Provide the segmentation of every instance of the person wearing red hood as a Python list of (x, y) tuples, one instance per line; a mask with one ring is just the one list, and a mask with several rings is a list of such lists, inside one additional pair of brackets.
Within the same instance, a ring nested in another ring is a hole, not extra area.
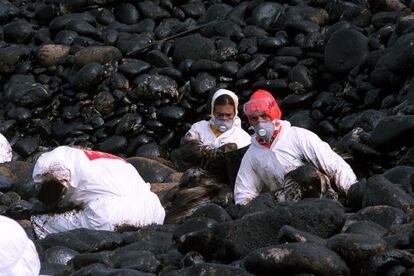
[(278, 201), (293, 200), (298, 200), (305, 196), (313, 188), (305, 187), (290, 177), (299, 171), (309, 172), (306, 168), (314, 168), (318, 179), (317, 196), (335, 198), (337, 193), (346, 194), (351, 185), (357, 182), (357, 178), (350, 166), (324, 142), (314, 133), (303, 128), (291, 126), (289, 122), (281, 119), (282, 112), (272, 94), (264, 90), (257, 90), (251, 97), (250, 101), (244, 105), (244, 111), (247, 116), (249, 123), (256, 133), (252, 137), (252, 143), (243, 158), (236, 179), (234, 193), (235, 204), (247, 204), (263, 190), (268, 190), (274, 193)]

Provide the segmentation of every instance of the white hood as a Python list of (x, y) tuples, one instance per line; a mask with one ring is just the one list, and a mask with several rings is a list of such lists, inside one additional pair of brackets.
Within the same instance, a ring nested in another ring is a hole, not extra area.
[(234, 103), (235, 111), (235, 115), (233, 125), (233, 127), (241, 127), (241, 120), (238, 116), (238, 103), (239, 105), (238, 97), (235, 93), (229, 90), (225, 89), (220, 89), (216, 91), (212, 98), (211, 105), (211, 112), (210, 117), (211, 115), (210, 123), (213, 124), (214, 120), (214, 108), (215, 102), (217, 98), (223, 95), (227, 95), (231, 97), (233, 99)]

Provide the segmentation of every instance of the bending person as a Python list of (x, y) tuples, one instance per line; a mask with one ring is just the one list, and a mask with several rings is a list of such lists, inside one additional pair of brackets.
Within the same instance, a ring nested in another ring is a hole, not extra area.
[(0, 275), (17, 276), (35, 276), (39, 275), (40, 269), (40, 263), (37, 251), (32, 241), (29, 239), (24, 230), (17, 222), (4, 216), (0, 216)]
[(265, 189), (274, 193), (278, 201), (292, 200), (298, 200), (304, 197), (323, 197), (336, 199), (338, 195), (346, 195), (349, 187), (357, 181), (356, 175), (348, 164), (314, 133), (303, 128), (291, 126), (289, 122), (281, 119), (281, 112), (275, 99), (270, 93), (264, 90), (257, 90), (251, 97), (250, 101), (244, 105), (244, 111), (248, 118), (249, 123), (254, 129), (256, 134), (252, 136), (252, 144), (247, 151), (242, 160), (235, 183), (234, 196), (236, 204), (246, 204)]
[(65, 146), (61, 146), (41, 155), (34, 166), (33, 177), (34, 181), (42, 184), (38, 198), (46, 204), (58, 203), (62, 207), (75, 205), (80, 206), (81, 210), (74, 210), (61, 214), (32, 216), (31, 220), (36, 234), (39, 238), (43, 238), (49, 234), (80, 228), (103, 230), (114, 230), (122, 225), (141, 226), (152, 224), (163, 224), (165, 212), (157, 196), (150, 191), (150, 185), (144, 181), (133, 166), (126, 161), (116, 156), (106, 153), (84, 150)]

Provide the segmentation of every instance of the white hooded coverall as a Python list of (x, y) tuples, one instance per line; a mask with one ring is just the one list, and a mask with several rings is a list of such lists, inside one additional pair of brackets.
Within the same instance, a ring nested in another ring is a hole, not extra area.
[(6, 138), (1, 134), (0, 135), (0, 163), (10, 162), (12, 159), (12, 150), (11, 146)]
[[(335, 153), (327, 143), (322, 141), (317, 135), (310, 131), (299, 127), (292, 127), (288, 121), (280, 120), (281, 128), (280, 132), (271, 145), (270, 149), (258, 144), (255, 134), (252, 138), (252, 144), (244, 156), (235, 182), (234, 196), (236, 204), (246, 204), (258, 195), (265, 186), (269, 191), (274, 192), (284, 187), (284, 176), (289, 172), (303, 165), (311, 164), (323, 172), (334, 181), (333, 183), (339, 191), (346, 193), (351, 185), (358, 181), (352, 169), (339, 155)], [(284, 198), (278, 198), (279, 201), (284, 201)]]
[(145, 182), (134, 167), (126, 161), (116, 156), (106, 153), (85, 150), (62, 146), (40, 156), (34, 167), (33, 176), (34, 182), (42, 181), (42, 175), (48, 172), (52, 174), (69, 189), (62, 200), (69, 204), (83, 204), (83, 211), (72, 211), (65, 214), (32, 216), (32, 221), (35, 232), (40, 239), (49, 234), (80, 228), (103, 230), (113, 230), (116, 226), (125, 224), (136, 226), (142, 226), (150, 224), (163, 224), (165, 212), (156, 194), (150, 191), (150, 184)]
[(30, 276), (39, 275), (40, 267), (40, 263), (37, 251), (32, 241), (27, 236), (22, 227), (15, 221), (4, 216), (0, 216), (0, 276)]
[[(232, 92), (228, 90), (224, 89), (219, 89), (214, 95), (212, 99), (211, 106), (211, 114), (212, 120), (209, 121), (203, 120), (193, 124), (189, 131), (187, 133), (185, 138), (189, 140), (198, 139), (203, 145), (207, 145), (214, 149), (218, 148), (226, 144), (233, 143), (237, 144), (237, 148), (239, 149), (251, 144), (251, 138), (249, 134), (241, 128), (241, 119), (237, 116), (238, 104), (238, 97)], [(215, 100), (222, 95), (229, 95), (233, 100), (235, 104), (235, 115), (233, 125), (231, 128), (224, 132), (218, 137), (216, 137), (210, 126), (213, 122), (214, 116), (214, 108)]]

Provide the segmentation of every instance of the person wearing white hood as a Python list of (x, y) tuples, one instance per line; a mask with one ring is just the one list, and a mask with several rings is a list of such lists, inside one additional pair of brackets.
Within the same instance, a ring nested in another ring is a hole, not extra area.
[[(197, 154), (201, 152), (201, 157), (213, 153), (218, 149), (227, 145), (232, 145), (232, 150), (243, 148), (249, 146), (251, 142), (251, 138), (249, 134), (241, 128), (241, 121), (238, 115), (238, 97), (234, 92), (224, 89), (219, 89), (214, 94), (211, 101), (211, 112), (209, 121), (204, 120), (194, 123), (190, 129), (181, 140), (181, 155), (179, 159), (176, 155), (172, 154), (171, 158), (176, 165), (181, 171), (193, 166), (201, 165), (202, 161)], [(177, 162), (178, 159), (185, 162)]]
[(79, 228), (113, 231), (122, 226), (144, 226), (150, 224), (163, 224), (165, 212), (157, 195), (150, 191), (150, 184), (145, 182), (134, 167), (125, 160), (117, 156), (102, 152), (86, 150), (67, 146), (60, 146), (49, 152), (43, 153), (36, 162), (33, 171), (33, 181), (41, 185), (38, 199), (50, 206), (68, 207), (79, 206), (82, 210), (72, 210), (62, 214), (32, 216), (31, 220), (34, 231), (38, 238), (43, 238), (52, 233), (56, 233)]
[[(322, 141), (316, 134), (303, 128), (291, 126), (289, 122), (281, 119), (281, 112), (275, 99), (267, 90), (258, 90), (253, 93), (249, 102), (244, 104), (244, 111), (248, 118), (249, 123), (254, 129), (256, 134), (252, 136), (252, 144), (243, 157), (236, 179), (234, 191), (235, 204), (247, 204), (264, 190), (274, 193), (277, 201), (295, 201), (307, 197), (319, 197), (337, 199), (339, 194), (345, 195), (352, 184), (357, 183), (357, 178), (352, 169), (339, 155), (335, 153), (327, 143)], [(313, 184), (308, 181), (307, 176), (311, 176), (317, 179)]]
[(40, 269), (40, 263), (37, 251), (32, 241), (29, 239), (24, 230), (17, 222), (4, 216), (0, 216), (0, 276), (35, 276), (39, 275)]

